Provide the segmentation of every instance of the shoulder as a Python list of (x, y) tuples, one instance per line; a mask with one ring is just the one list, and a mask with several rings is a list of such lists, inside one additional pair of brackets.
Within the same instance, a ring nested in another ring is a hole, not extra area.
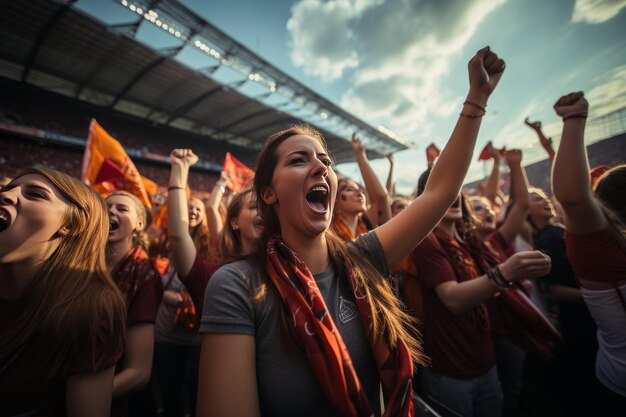
[(252, 259), (244, 259), (223, 265), (214, 272), (211, 279), (208, 284), (207, 289), (208, 292), (210, 287), (213, 290), (226, 287), (231, 288), (250, 289), (257, 286), (259, 281), (259, 267)]

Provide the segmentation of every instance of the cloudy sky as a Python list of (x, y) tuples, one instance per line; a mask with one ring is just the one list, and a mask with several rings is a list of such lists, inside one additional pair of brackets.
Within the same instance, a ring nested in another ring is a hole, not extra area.
[[(560, 123), (551, 108), (556, 99), (571, 91), (584, 90), (591, 104), (591, 116), (595, 117), (626, 107), (626, 0), (300, 0), (180, 0), (187, 6), (222, 30), (310, 88), (375, 126), (382, 124), (416, 144), (416, 149), (395, 154), (397, 189), (409, 194), (426, 165), (425, 148), (432, 142), (442, 149), (451, 132), (468, 89), (467, 62), (479, 48), (489, 44), (508, 64), (499, 87), (490, 99), (480, 133), (476, 155), (489, 139), (498, 147), (522, 148), (526, 164), (543, 158), (544, 154), (532, 132), (522, 124), (526, 116), (543, 122), (546, 133), (558, 142)], [(474, 162), (466, 180), (475, 180), (488, 173), (490, 165)], [(372, 163), (383, 182), (388, 172), (387, 160), (376, 160)], [(359, 177), (354, 163), (337, 166), (343, 174)]]

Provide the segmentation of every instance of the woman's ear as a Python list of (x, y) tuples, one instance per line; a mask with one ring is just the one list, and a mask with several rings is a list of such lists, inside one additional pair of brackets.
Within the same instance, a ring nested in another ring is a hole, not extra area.
[(272, 191), (270, 187), (264, 187), (261, 191), (261, 197), (266, 204), (271, 205), (275, 204), (277, 202), (277, 198), (273, 191)]
[(233, 230), (239, 230), (238, 219), (236, 218), (232, 218), (230, 222), (230, 225)]

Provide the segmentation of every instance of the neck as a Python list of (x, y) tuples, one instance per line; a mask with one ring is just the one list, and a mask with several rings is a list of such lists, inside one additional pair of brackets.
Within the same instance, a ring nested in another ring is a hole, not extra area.
[(255, 242), (248, 239), (242, 238), (241, 241), (241, 255), (244, 256), (250, 255), (254, 250), (255, 248)]
[(110, 273), (118, 264), (130, 251), (132, 247), (132, 236), (128, 238), (117, 242), (108, 243), (107, 248), (107, 269)]
[(453, 238), (455, 234), (455, 221), (449, 221), (444, 219), (440, 221), (440, 223), (435, 227), (438, 229), (444, 232), (449, 238)]
[(18, 299), (33, 280), (42, 263), (38, 262), (33, 262), (33, 259), (28, 259), (23, 261), (0, 264), (0, 275), (3, 279), (0, 279), (0, 297), (7, 299)]
[(316, 274), (325, 271), (330, 265), (330, 257), (328, 253), (328, 248), (326, 238), (324, 233), (310, 238), (300, 235), (293, 238), (286, 236), (283, 233), (282, 237), (284, 244), (296, 253), (308, 267), (312, 274)]
[(541, 229), (550, 223), (551, 218), (546, 217), (542, 216), (531, 216), (531, 220), (537, 229)]
[(359, 216), (360, 213), (342, 213), (341, 216), (342, 219), (351, 232), (353, 236), (356, 236), (358, 224)]

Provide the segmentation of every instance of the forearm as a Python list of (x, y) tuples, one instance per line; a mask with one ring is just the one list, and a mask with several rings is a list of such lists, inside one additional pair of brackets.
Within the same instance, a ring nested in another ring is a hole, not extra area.
[(141, 387), (147, 384), (150, 378), (151, 371), (150, 368), (145, 369), (139, 368), (127, 368), (115, 375), (113, 382), (113, 399), (136, 390)]
[(388, 193), (377, 177), (370, 164), (364, 152), (362, 153), (356, 154), (356, 158), (364, 183), (369, 198), (379, 204), (383, 202), (388, 205)]
[(521, 163), (510, 164), (510, 175), (511, 189), (510, 196), (514, 203), (523, 210), (528, 210), (530, 204), (529, 200), (528, 185), (527, 177), (524, 169), (521, 165)]
[(575, 118), (564, 121), (562, 136), (555, 160), (552, 176), (553, 189), (555, 196), (563, 206), (573, 205), (592, 200), (592, 195), (589, 177), (589, 168), (586, 151), (584, 143), (584, 131), (586, 119), (582, 118)]
[(389, 173), (388, 175), (386, 185), (386, 189), (389, 196), (393, 196), (394, 194), (393, 172), (394, 170), (394, 162), (392, 161), (391, 160), (390, 165)]
[(484, 189), (484, 195), (487, 199), (493, 203), (496, 197), (500, 179), (500, 158), (496, 156), (493, 160), (493, 165), (492, 170)]
[(485, 274), (474, 279), (460, 283), (456, 282), (452, 282), (447, 285), (441, 286), (437, 288), (437, 294), (443, 303), (449, 310), (455, 314), (461, 314), (474, 308), (495, 295), (496, 289), (492, 282), (491, 283)]
[[(425, 189), (425, 193), (435, 193), (441, 201), (442, 214), (450, 206), (457, 196), (471, 162), (473, 152), (481, 122), (481, 117), (473, 118), (460, 116), (449, 140), (439, 157), (431, 173)], [(484, 107), (487, 101), (487, 97), (470, 92), (467, 99)], [(462, 114), (478, 115), (480, 111), (474, 105), (464, 104)]]
[(168, 191), (168, 196), (167, 200), (168, 206), (168, 231), (170, 240), (178, 240), (185, 237), (189, 237), (189, 226), (186, 190), (188, 174), (188, 168), (182, 168), (177, 165), (172, 165), (171, 170)]

